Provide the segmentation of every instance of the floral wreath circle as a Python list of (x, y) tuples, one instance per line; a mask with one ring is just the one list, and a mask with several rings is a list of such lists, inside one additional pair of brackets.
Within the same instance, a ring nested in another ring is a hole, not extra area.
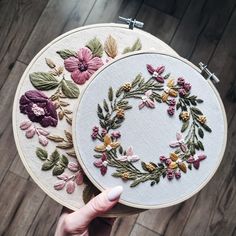
[[(204, 138), (204, 131), (211, 132), (211, 128), (207, 124), (207, 118), (197, 106), (204, 102), (196, 96), (191, 94), (191, 84), (187, 82), (184, 77), (179, 77), (176, 82), (170, 73), (165, 73), (165, 66), (160, 66), (155, 68), (151, 65), (147, 64), (147, 69), (151, 76), (146, 82), (141, 74), (138, 74), (135, 79), (131, 82), (126, 83), (116, 90), (110, 87), (108, 93), (108, 99), (104, 99), (102, 105), (98, 104), (97, 109), (97, 115), (99, 119), (99, 126), (94, 126), (92, 130), (91, 138), (102, 143), (94, 147), (96, 153), (95, 156), (94, 166), (100, 169), (101, 175), (106, 175), (108, 167), (112, 167), (116, 169), (112, 176), (119, 178), (125, 181), (132, 181), (130, 187), (134, 187), (143, 182), (150, 181), (150, 185), (152, 186), (158, 183), (161, 177), (165, 178), (167, 176), (168, 180), (177, 179), (181, 179), (181, 173), (186, 173), (187, 169), (192, 170), (193, 168), (198, 169), (202, 160), (206, 159), (204, 152), (204, 146), (201, 140)], [(180, 110), (179, 118), (183, 124), (180, 132), (176, 134), (176, 140), (168, 145), (174, 150), (168, 156), (164, 155), (160, 155), (160, 162), (156, 163), (152, 162), (141, 162), (141, 170), (132, 164), (140, 160), (139, 156), (134, 153), (132, 145), (125, 150), (119, 141), (121, 137), (120, 128), (125, 119), (125, 113), (133, 107), (129, 103), (129, 99), (140, 99), (139, 109), (147, 108), (154, 109), (157, 103), (166, 103), (168, 106), (167, 112), (169, 116), (174, 116), (176, 110)], [(183, 137), (185, 130), (187, 134)]]

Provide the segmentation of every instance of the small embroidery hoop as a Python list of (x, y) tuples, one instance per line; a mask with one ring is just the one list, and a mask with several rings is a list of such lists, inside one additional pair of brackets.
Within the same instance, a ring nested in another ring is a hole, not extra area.
[[(97, 30), (101, 27), (107, 27), (107, 28), (111, 27), (115, 30), (120, 29), (130, 31), (127, 27), (127, 25), (121, 24), (107, 23), (109, 24), (101, 24), (91, 25), (83, 27), (80, 27), (65, 33), (65, 34), (61, 35), (52, 41), (43, 48), (32, 60), (26, 69), (22, 76), (17, 89), (14, 101), (12, 119), (13, 125), (13, 129), (14, 137), (18, 152), (22, 162), (24, 165), (27, 171), (36, 184), (49, 196), (60, 204), (72, 210), (79, 210), (76, 206), (67, 202), (64, 198), (54, 194), (53, 186), (50, 188), (42, 183), (41, 181), (30, 167), (24, 153), (23, 149), (20, 144), (18, 132), (19, 128), (16, 121), (17, 119), (17, 113), (19, 98), (21, 89), (24, 85), (25, 80), (29, 78), (26, 77), (31, 68), (37, 60), (47, 49), (60, 40), (65, 37), (76, 32), (90, 30), (88, 29), (93, 29)], [(138, 36), (140, 34), (145, 35), (149, 39), (155, 40), (161, 51), (164, 51), (172, 55), (179, 55), (175, 51), (166, 44), (154, 36), (144, 31), (135, 28), (131, 31)], [(104, 215), (106, 217), (112, 217), (123, 216), (127, 215), (134, 214), (141, 212), (143, 210), (127, 207), (122, 205), (120, 210), (111, 211)], [(107, 33), (112, 33), (111, 31)]]
[[(222, 101), (218, 92), (210, 79), (209, 75), (205, 78), (202, 74), (202, 68), (199, 68), (187, 60), (183, 58), (174, 56), (167, 54), (160, 53), (153, 51), (143, 51), (139, 52), (130, 53), (127, 55), (119, 57), (117, 60), (109, 63), (104, 67), (93, 75), (89, 82), (90, 84), (98, 75), (98, 74), (117, 61), (130, 56), (134, 56), (139, 54), (152, 53), (156, 53), (165, 55), (170, 56), (179, 60), (185, 63), (191, 67), (199, 73), (202, 77), (202, 78), (207, 80), (211, 88), (215, 94), (217, 98), (220, 105), (223, 117), (224, 135), (222, 146), (219, 156), (217, 164), (214, 169), (209, 176), (205, 179), (203, 183), (196, 188), (192, 193), (185, 196), (178, 200), (170, 202), (171, 203), (165, 204), (152, 206), (148, 205), (144, 205), (133, 204), (132, 202), (128, 202), (123, 200), (118, 201), (125, 205), (136, 208), (145, 209), (156, 209), (163, 208), (175, 205), (180, 203), (188, 199), (194, 195), (202, 189), (211, 179), (215, 173), (219, 166), (223, 157), (225, 151), (227, 139), (227, 119), (224, 107)], [(81, 99), (84, 96), (81, 94), (76, 110), (74, 112), (72, 128), (73, 126), (73, 142), (75, 145), (75, 149), (78, 160), (83, 169), (87, 176), (94, 185), (100, 190), (104, 190), (104, 188), (97, 182), (87, 169), (82, 159), (77, 145), (76, 124), (76, 117), (78, 112)], [(154, 186), (157, 187), (159, 186)]]

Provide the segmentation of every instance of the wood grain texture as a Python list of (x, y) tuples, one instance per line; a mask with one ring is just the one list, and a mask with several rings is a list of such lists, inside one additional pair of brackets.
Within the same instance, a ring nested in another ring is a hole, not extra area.
[(0, 215), (1, 219), (0, 226), (0, 234), (5, 235), (25, 235), (33, 220), (45, 197), (45, 193), (40, 190), (35, 184), (29, 181), (25, 180), (14, 174), (8, 172), (5, 177), (0, 187), (1, 196), (0, 205)]
[(14, 158), (12, 163), (9, 169), (9, 171), (10, 171), (15, 174), (25, 179), (29, 179), (29, 175), (22, 162), (18, 153)]
[(133, 228), (135, 223), (138, 216), (139, 215), (130, 215), (132, 216), (122, 217), (118, 218), (114, 224), (113, 227), (111, 234), (111, 236), (120, 236), (129, 235), (131, 232)]
[(41, 207), (36, 216), (34, 220), (27, 233), (28, 236), (35, 235), (33, 236), (38, 236), (47, 235), (47, 236), (51, 235), (53, 236), (55, 231), (55, 228), (57, 224), (57, 222), (62, 210), (62, 206), (57, 203), (49, 197), (47, 196), (44, 200)]
[(87, 1), (79, 0), (59, 0), (61, 1), (55, 0), (50, 0), (48, 4), (34, 29), (20, 56), (19, 60), (27, 64), (31, 61), (34, 56), (47, 44), (55, 38), (61, 34), (67, 31), (72, 29), (83, 25), (85, 20), (95, 1), (96, 0), (85, 0)]
[(0, 3), (0, 72), (0, 88), (2, 87), (15, 62), (26, 42), (37, 21), (48, 1), (49, 0), (21, 0), (17, 1), (13, 0), (2, 0)]
[(190, 0), (144, 0), (144, 3), (151, 7), (159, 10), (172, 16), (179, 18), (181, 18), (185, 12), (190, 2)]
[(120, 14), (120, 16), (131, 18), (129, 17), (135, 18), (138, 10), (141, 5), (142, 1), (143, 0), (119, 0), (121, 1), (113, 0), (98, 0), (100, 1), (96, 1), (96, 2), (85, 23), (86, 24), (103, 23), (114, 22), (118, 22), (118, 18)]
[(144, 26), (144, 30), (156, 36), (160, 39), (167, 43), (169, 43), (178, 25), (179, 21), (178, 19), (172, 16), (166, 14), (156, 9), (150, 7), (144, 4), (143, 4), (139, 11), (137, 15), (137, 19), (143, 22), (145, 22)]
[(129, 235), (132, 236), (138, 236), (142, 235), (149, 236), (156, 236), (161, 235), (157, 233), (152, 231), (149, 229), (142, 226), (138, 224), (135, 224), (135, 225), (132, 231)]

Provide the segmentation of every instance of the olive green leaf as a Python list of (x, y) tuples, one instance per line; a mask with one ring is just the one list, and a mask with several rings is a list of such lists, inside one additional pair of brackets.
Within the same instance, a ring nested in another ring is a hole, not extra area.
[(100, 41), (95, 37), (96, 38), (94, 38), (87, 43), (86, 47), (88, 47), (92, 52), (93, 56), (102, 57), (103, 53), (103, 47)]
[(137, 39), (133, 45), (131, 46), (133, 47), (127, 47), (123, 50), (123, 54), (136, 51), (141, 50), (142, 46), (140, 39)]
[(187, 129), (189, 125), (189, 121), (187, 121), (183, 123), (181, 130), (181, 132), (183, 132)]
[(114, 58), (116, 57), (118, 53), (118, 49), (116, 40), (115, 40), (110, 34), (105, 42), (104, 47), (104, 49), (106, 53), (109, 57)]
[(56, 165), (53, 169), (52, 174), (55, 176), (60, 175), (64, 172), (65, 168), (65, 167), (59, 164), (60, 165)]
[(34, 87), (39, 90), (50, 90), (56, 88), (59, 84), (60, 83), (52, 74), (43, 72), (34, 72), (29, 75), (30, 79), (31, 82)]
[(82, 194), (83, 200), (85, 204), (89, 202), (92, 198), (92, 197), (97, 195), (99, 194), (99, 190), (96, 188), (94, 186), (91, 182), (87, 180), (87, 182)]
[(36, 150), (36, 154), (38, 158), (42, 160), (46, 160), (48, 156), (48, 155), (47, 151), (41, 148), (37, 148)]
[(199, 137), (203, 138), (204, 137), (204, 133), (202, 129), (200, 128), (198, 128), (198, 133)]
[(66, 59), (73, 56), (76, 57), (76, 55), (77, 55), (75, 51), (70, 50), (66, 49), (62, 50), (55, 52), (60, 55), (61, 58), (65, 60)]
[(78, 98), (78, 97), (80, 93), (80, 91), (77, 85), (72, 82), (68, 80), (63, 79), (61, 82), (61, 88), (64, 95), (69, 98)]
[(109, 101), (113, 101), (113, 91), (112, 87), (110, 87), (108, 93), (108, 97)]
[(142, 78), (141, 74), (138, 74), (132, 82), (131, 87), (133, 88), (140, 82)]

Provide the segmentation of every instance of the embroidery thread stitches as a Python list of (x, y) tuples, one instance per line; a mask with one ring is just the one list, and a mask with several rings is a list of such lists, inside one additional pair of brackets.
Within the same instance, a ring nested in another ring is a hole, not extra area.
[[(177, 179), (181, 178), (181, 173), (186, 173), (188, 167), (191, 171), (192, 167), (198, 169), (201, 161), (207, 157), (204, 153), (196, 153), (196, 151), (204, 151), (204, 145), (200, 139), (204, 139), (204, 131), (211, 132), (210, 128), (206, 123), (206, 118), (200, 109), (199, 110), (196, 106), (204, 101), (197, 98), (197, 96), (190, 94), (191, 84), (187, 83), (184, 78), (178, 78), (176, 84), (170, 73), (163, 75), (165, 71), (165, 66), (160, 66), (155, 69), (151, 65), (147, 65), (147, 69), (151, 75), (150, 79), (146, 81), (140, 74), (130, 83), (126, 83), (115, 92), (110, 86), (108, 93), (108, 100), (104, 99), (102, 105), (98, 104), (97, 113), (99, 120), (100, 128), (97, 126), (93, 127), (91, 139), (100, 141), (102, 144), (95, 146), (94, 150), (98, 152), (93, 156), (98, 159), (94, 161), (95, 167), (99, 168), (102, 175), (105, 175), (109, 166), (113, 167), (117, 170), (111, 175), (120, 178), (126, 181), (132, 180), (130, 187), (134, 187), (143, 182), (150, 181), (152, 186), (158, 183), (161, 177), (171, 180), (175, 177)], [(154, 109), (156, 105), (155, 102), (168, 104), (167, 112), (169, 116), (173, 116), (176, 110), (181, 110), (179, 117), (182, 123), (181, 133), (176, 133), (176, 140), (168, 145), (175, 150), (167, 156), (160, 156), (160, 163), (148, 162), (141, 162), (142, 171), (132, 164), (140, 159), (134, 152), (131, 146), (125, 151), (120, 143), (121, 133), (116, 129), (120, 128), (125, 119), (125, 114), (128, 109), (132, 109), (128, 100), (132, 98), (141, 100), (139, 109), (149, 108)], [(181, 134), (189, 129), (185, 137)]]

